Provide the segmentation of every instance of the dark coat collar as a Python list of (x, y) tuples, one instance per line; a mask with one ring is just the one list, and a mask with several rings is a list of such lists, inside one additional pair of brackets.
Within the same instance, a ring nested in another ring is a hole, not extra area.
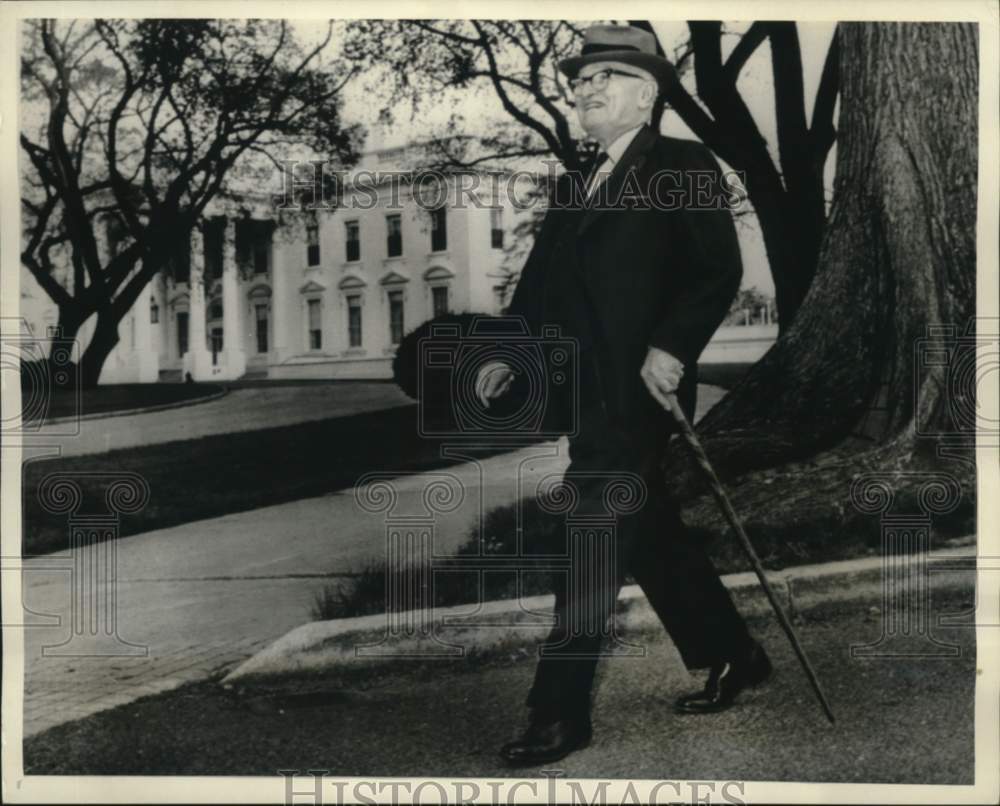
[(582, 233), (597, 220), (604, 211), (598, 203), (602, 201), (606, 204), (608, 200), (614, 201), (620, 194), (629, 171), (637, 171), (645, 161), (647, 153), (660, 136), (646, 123), (637, 133), (604, 183), (596, 192), (592, 200), (596, 204), (586, 211), (579, 224), (578, 233)]

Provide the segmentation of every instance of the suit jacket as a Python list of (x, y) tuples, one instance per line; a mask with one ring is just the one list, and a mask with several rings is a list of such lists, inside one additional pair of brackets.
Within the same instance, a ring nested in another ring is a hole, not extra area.
[(646, 125), (638, 132), (610, 175), (589, 202), (584, 201), (584, 176), (568, 172), (556, 182), (550, 206), (522, 272), (508, 313), (523, 316), (536, 334), (544, 324), (556, 324), (579, 341), (584, 382), (581, 391), (585, 411), (598, 407), (609, 425), (637, 434), (654, 427), (660, 434), (674, 430), (673, 421), (649, 393), (639, 374), (649, 346), (659, 347), (681, 360), (686, 368), (677, 397), (690, 418), (694, 412), (698, 357), (727, 312), (742, 280), (742, 264), (733, 218), (723, 200), (719, 165), (706, 147), (696, 142), (664, 137)]

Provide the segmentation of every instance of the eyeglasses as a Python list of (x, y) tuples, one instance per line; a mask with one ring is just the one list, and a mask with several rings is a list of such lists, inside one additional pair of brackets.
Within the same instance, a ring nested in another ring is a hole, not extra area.
[(605, 68), (594, 73), (587, 77), (579, 77), (569, 80), (569, 86), (574, 93), (579, 92), (585, 85), (589, 83), (595, 91), (600, 91), (606, 88), (609, 82), (611, 75), (618, 75), (638, 79), (642, 79), (642, 77), (631, 73), (610, 68)]

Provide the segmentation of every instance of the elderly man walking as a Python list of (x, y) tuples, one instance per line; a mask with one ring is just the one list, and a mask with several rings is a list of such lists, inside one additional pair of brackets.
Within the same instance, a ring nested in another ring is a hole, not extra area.
[[(571, 575), (590, 584), (556, 592), (556, 625), (544, 645), (528, 700), (531, 715), (524, 735), (502, 747), (501, 756), (513, 766), (556, 761), (591, 741), (591, 688), (607, 625), (625, 570), (637, 580), (690, 669), (710, 669), (705, 689), (678, 699), (677, 711), (706, 714), (729, 707), (740, 690), (764, 680), (772, 670), (765, 652), (752, 638), (700, 543), (689, 538), (657, 467), (676, 425), (665, 409), (668, 395), (675, 394), (689, 418), (694, 414), (698, 357), (729, 309), (743, 274), (732, 213), (719, 203), (720, 167), (702, 144), (661, 136), (649, 124), (657, 96), (677, 77), (672, 64), (657, 54), (652, 34), (630, 26), (597, 25), (587, 29), (581, 54), (558, 65), (569, 80), (581, 125), (601, 148), (587, 177), (570, 172), (559, 179), (549, 211), (522, 272), (509, 312), (523, 317), (536, 334), (543, 325), (557, 325), (579, 344), (579, 396), (567, 480), (580, 479), (582, 499), (602, 494), (585, 480), (618, 473), (644, 481), (647, 500), (639, 513), (622, 520), (617, 533), (618, 572), (610, 577), (594, 568), (573, 568)], [(508, 390), (514, 373), (506, 365), (485, 366), (479, 376), (480, 397), (486, 406)], [(598, 609), (600, 618), (579, 618)]]

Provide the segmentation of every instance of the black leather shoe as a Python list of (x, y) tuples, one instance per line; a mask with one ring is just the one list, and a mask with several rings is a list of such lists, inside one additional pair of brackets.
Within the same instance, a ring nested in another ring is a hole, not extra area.
[(704, 691), (683, 696), (676, 701), (675, 710), (680, 713), (713, 713), (727, 709), (733, 704), (738, 693), (747, 687), (761, 683), (769, 677), (772, 671), (772, 666), (762, 647), (755, 643), (753, 648), (742, 658), (731, 660), (712, 667)]
[(560, 760), (572, 752), (588, 745), (592, 734), (590, 718), (558, 718), (546, 719), (534, 718), (521, 738), (504, 745), (500, 752), (502, 758), (511, 766), (521, 766), (543, 764)]

